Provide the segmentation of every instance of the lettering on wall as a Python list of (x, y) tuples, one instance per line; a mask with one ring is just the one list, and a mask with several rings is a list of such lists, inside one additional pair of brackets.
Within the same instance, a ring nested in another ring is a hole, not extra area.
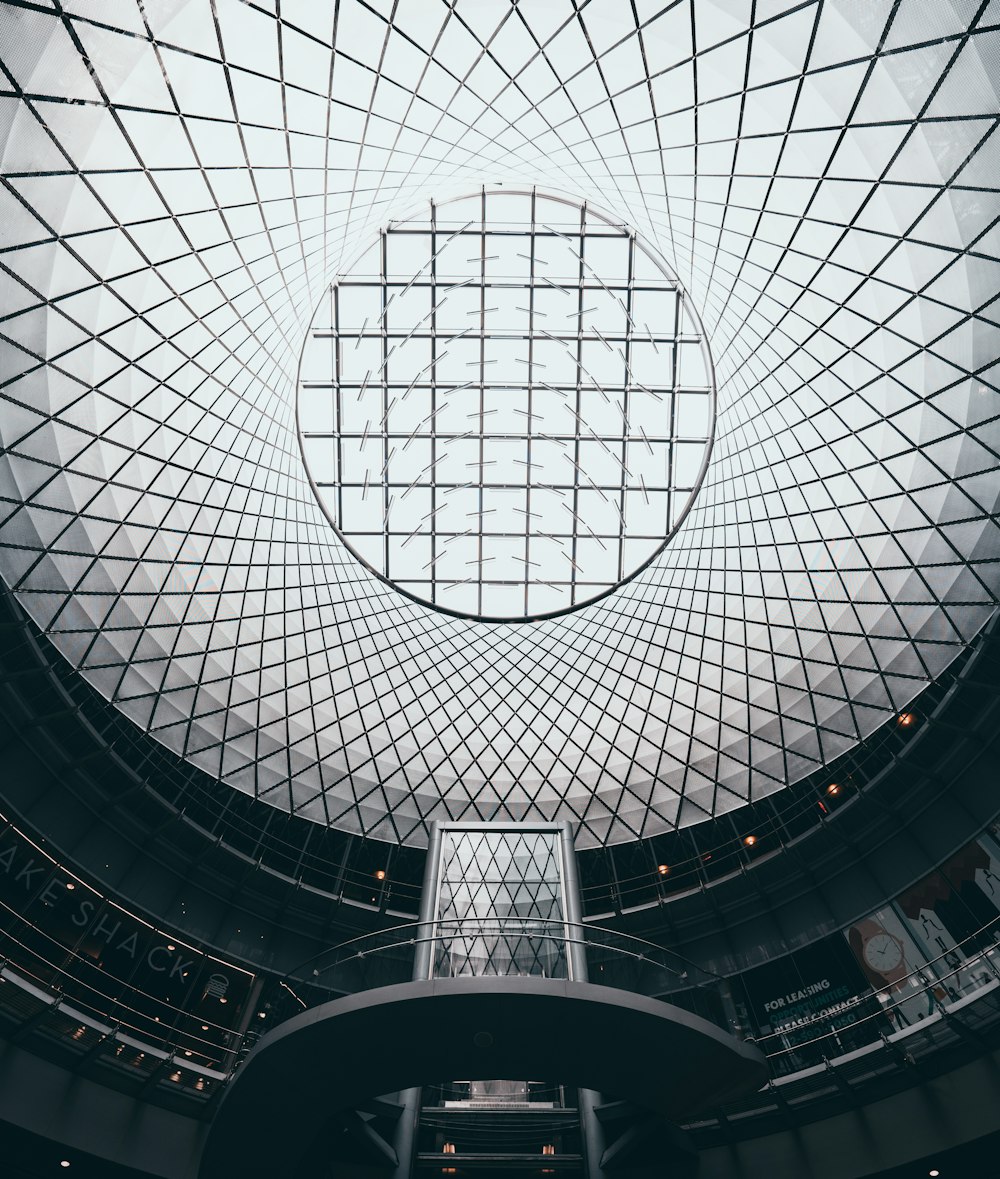
[[(90, 995), (86, 971), (94, 969), (126, 986), (135, 986), (142, 995), (142, 1007), (151, 1021), (159, 1003), (195, 1013), (220, 1033), (237, 1023), (255, 976), (232, 964), (224, 963), (165, 934), (68, 876), (48, 855), (10, 826), (0, 832), (0, 953), (6, 953), (12, 969), (21, 968), (37, 979), (58, 978), (60, 990), (70, 998), (79, 982)], [(75, 956), (79, 965), (66, 970), (66, 953)], [(10, 933), (15, 940), (5, 947), (3, 933)]]

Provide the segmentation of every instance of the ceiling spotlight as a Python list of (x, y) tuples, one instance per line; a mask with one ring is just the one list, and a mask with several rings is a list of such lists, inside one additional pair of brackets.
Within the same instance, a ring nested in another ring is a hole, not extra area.
[(840, 793), (841, 787), (836, 783), (831, 783), (826, 789), (826, 793), (831, 796), (834, 796)]
[(71, 1165), (69, 1161), (64, 1159), (60, 1161), (60, 1166), (67, 1169)]
[(70, 891), (75, 890), (76, 885), (72, 882), (66, 882), (66, 889)]
[(665, 876), (669, 873), (670, 869), (667, 864), (658, 864), (658, 872), (661, 876)]
[(933, 1178), (939, 1176), (940, 1174), (939, 1170), (935, 1169), (929, 1170), (929, 1176)]
[(384, 869), (379, 869), (374, 873), (376, 880), (383, 881), (386, 877), (386, 873)]
[(915, 713), (910, 712), (903, 712), (897, 718), (897, 723), (902, 727), (908, 727), (913, 725), (916, 719)]
[(749, 835), (744, 838), (743, 842), (746, 846), (750, 847), (756, 844), (757, 840), (757, 836), (753, 835)]

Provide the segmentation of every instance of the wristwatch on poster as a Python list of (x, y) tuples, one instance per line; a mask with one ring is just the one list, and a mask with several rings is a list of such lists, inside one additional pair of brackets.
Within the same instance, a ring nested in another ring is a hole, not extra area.
[(907, 975), (903, 941), (871, 918), (865, 918), (854, 925), (849, 932), (849, 940), (865, 971), (878, 988), (888, 984), (893, 988), (900, 986)]

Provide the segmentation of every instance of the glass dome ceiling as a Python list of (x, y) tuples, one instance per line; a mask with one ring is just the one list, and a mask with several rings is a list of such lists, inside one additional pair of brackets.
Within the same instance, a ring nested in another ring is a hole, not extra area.
[[(631, 839), (738, 807), (782, 788), (864, 739), (945, 668), (994, 611), (997, 589), (998, 122), (996, 10), (963, 0), (775, 3), (446, 3), (283, 0), (277, 10), (225, 0), (66, 0), (57, 8), (0, 6), (4, 302), (0, 571), (20, 602), (79, 673), (157, 740), (238, 789), (320, 822), (386, 839), (421, 844), (430, 818), (571, 819), (581, 846)], [(505, 186), (571, 194), (632, 227), (664, 257), (700, 316), (715, 363), (718, 414), (712, 456), (699, 495), (671, 541), (640, 574), (593, 604), (545, 621), (497, 623), (454, 617), (402, 595), (353, 557), (316, 501), (295, 431), (297, 367), (311, 320), (331, 283), (382, 229), (431, 201)]]

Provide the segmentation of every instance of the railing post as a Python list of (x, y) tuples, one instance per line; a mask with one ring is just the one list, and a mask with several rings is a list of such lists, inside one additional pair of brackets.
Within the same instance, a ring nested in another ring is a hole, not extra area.
[(247, 997), (245, 1007), (238, 1025), (232, 1034), (232, 1047), (226, 1050), (223, 1059), (223, 1070), (231, 1074), (239, 1062), (242, 1054), (243, 1046), (253, 1019), (253, 1015), (259, 1003), (265, 981), (263, 977), (258, 976), (253, 983)]

